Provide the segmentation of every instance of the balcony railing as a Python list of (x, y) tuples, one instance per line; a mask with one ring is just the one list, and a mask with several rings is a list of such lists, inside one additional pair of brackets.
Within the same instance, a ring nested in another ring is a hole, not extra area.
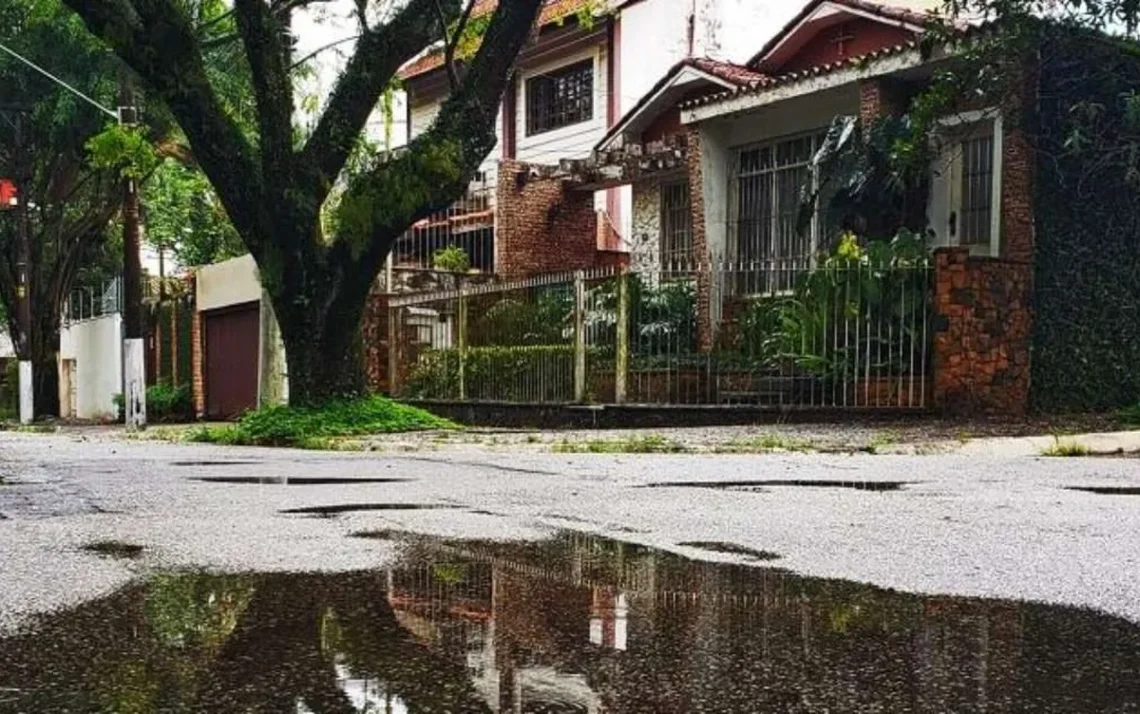
[(469, 186), (467, 193), (447, 209), (432, 215), (414, 224), (396, 243), (392, 252), (393, 266), (427, 269), (437, 268), (437, 256), (446, 249), (458, 248), (465, 254), (470, 268), (489, 273), (494, 271), (495, 215), (494, 185), (482, 171)]

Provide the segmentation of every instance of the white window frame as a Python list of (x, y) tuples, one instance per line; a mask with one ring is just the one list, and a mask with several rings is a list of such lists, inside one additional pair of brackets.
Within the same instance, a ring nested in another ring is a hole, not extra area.
[[(932, 221), (936, 221), (935, 231), (943, 230), (949, 245), (962, 246), (961, 217), (962, 213), (961, 174), (963, 163), (961, 152), (962, 139), (971, 128), (991, 125), (993, 139), (990, 245), (970, 245), (971, 254), (986, 257), (1001, 257), (1001, 247), (1003, 148), (1003, 115), (998, 107), (988, 107), (981, 109), (962, 112), (938, 119), (938, 127), (946, 132), (945, 143), (938, 158), (939, 164), (948, 173), (944, 184), (945, 194), (944, 215), (931, 216)], [(951, 216), (955, 216), (957, 225), (953, 237), (948, 233)]]

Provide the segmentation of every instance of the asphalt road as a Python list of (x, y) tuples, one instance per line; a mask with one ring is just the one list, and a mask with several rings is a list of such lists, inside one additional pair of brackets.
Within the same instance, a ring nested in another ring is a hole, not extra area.
[[(779, 555), (778, 566), (806, 575), (843, 578), (911, 592), (1011, 598), (1088, 607), (1140, 621), (1140, 497), (1071, 490), (1080, 487), (1140, 488), (1140, 460), (1099, 458), (1057, 459), (971, 455), (570, 455), (458, 449), (392, 455), (344, 454), (99, 440), (70, 436), (2, 434), (0, 438), (0, 631), (18, 624), (29, 614), (51, 610), (106, 594), (141, 574), (158, 569), (185, 568), (231, 571), (337, 571), (382, 566), (392, 553), (384, 541), (350, 537), (361, 530), (394, 529), (472, 538), (539, 538), (555, 530), (580, 530), (714, 560), (743, 558), (678, 544), (719, 542)], [(82, 546), (110, 540), (144, 546), (142, 557), (132, 560), (99, 557)], [(715, 488), (722, 481), (766, 482)], [(258, 482), (292, 478), (291, 485)]]

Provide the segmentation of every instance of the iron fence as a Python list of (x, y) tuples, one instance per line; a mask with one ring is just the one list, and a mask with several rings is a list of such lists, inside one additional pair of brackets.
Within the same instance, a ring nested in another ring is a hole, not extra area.
[(102, 317), (120, 312), (122, 303), (123, 289), (121, 277), (92, 286), (86, 286), (74, 288), (70, 291), (68, 298), (64, 305), (62, 318), (64, 324), (68, 324)]
[[(389, 366), (394, 394), (415, 399), (531, 403), (576, 403), (798, 407), (923, 408), (928, 404), (932, 267), (924, 258), (876, 265), (866, 261), (827, 261), (810, 268), (798, 264), (668, 265), (646, 270), (600, 269), (400, 298), (391, 302)], [(766, 285), (764, 292), (741, 293), (740, 285)]]
[(392, 251), (393, 265), (426, 269), (441, 268), (455, 271), (466, 261), (466, 267), (489, 273), (494, 271), (495, 201), (495, 185), (488, 172), (480, 172), (471, 183), (465, 195), (446, 209), (419, 221), (406, 231), (396, 242)]

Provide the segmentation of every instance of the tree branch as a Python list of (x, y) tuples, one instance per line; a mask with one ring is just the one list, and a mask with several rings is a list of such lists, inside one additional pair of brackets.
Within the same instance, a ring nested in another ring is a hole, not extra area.
[(248, 247), (256, 254), (263, 248), (261, 236), (269, 234), (265, 217), (249, 207), (260, 204), (264, 189), (254, 152), (236, 124), (226, 113), (207, 78), (201, 55), (196, 45), (193, 32), (182, 11), (170, 0), (64, 0), (66, 4), (82, 18), (89, 29), (108, 44), (118, 56), (147, 81), (169, 108), (188, 137), (196, 155)]
[(282, 35), (282, 26), (272, 17), (268, 6), (261, 0), (235, 0), (234, 5), (238, 27), (250, 66), (260, 128), (260, 147), (264, 174), (269, 180), (286, 181), (291, 177), (293, 96), (286, 59), (286, 52)]
[[(444, 43), (444, 55), (445, 53), (444, 65), (448, 76), (450, 87), (452, 92), (456, 91), (459, 85), (459, 79), (453, 61), (454, 46), (448, 32), (447, 28), (448, 22), (439, 0), (435, 0), (434, 5), (439, 22)], [(468, 7), (473, 6), (471, 2)], [(463, 16), (466, 17), (466, 11)]]
[[(514, 0), (499, 3), (480, 49), (469, 66), (459, 90), (446, 101), (437, 119), (429, 130), (411, 142), (407, 150), (363, 176), (347, 190), (344, 199), (354, 220), (341, 222), (344, 236), (332, 246), (338, 260), (361, 261), (363, 269), (345, 272), (365, 279), (365, 283), (352, 286), (357, 290), (366, 290), (385, 259), (393, 242), (409, 225), (448, 205), (464, 192), (474, 173), (497, 143), (495, 124), (498, 106), (507, 87), (518, 54), (529, 37), (543, 0)], [(362, 221), (360, 207), (371, 207), (371, 213), (364, 212)]]
[[(434, 0), (410, 0), (401, 12), (387, 24), (367, 31), (361, 36), (354, 54), (340, 78), (318, 123), (303, 152), (303, 162), (313, 173), (314, 188), (319, 204), (323, 202), (345, 163), (377, 102), (400, 66), (438, 38), (438, 27), (431, 10)], [(445, 0), (445, 10), (458, 15), (458, 0)]]

